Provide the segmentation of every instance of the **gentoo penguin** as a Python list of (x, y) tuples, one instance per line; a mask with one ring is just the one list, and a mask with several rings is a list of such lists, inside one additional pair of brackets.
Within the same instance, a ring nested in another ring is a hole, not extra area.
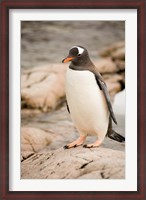
[(64, 149), (73, 148), (71, 147), (76, 147), (83, 144), (85, 140), (88, 135), (93, 135), (97, 136), (97, 140), (92, 144), (86, 144), (82, 147), (90, 148), (95, 147), (99, 147), (102, 143), (106, 135), (111, 138), (119, 142), (125, 141), (125, 138), (117, 133), (112, 129), (112, 119), (116, 125), (117, 123), (116, 118), (115, 118), (110, 100), (110, 97), (108, 92), (107, 87), (102, 77), (95, 66), (90, 59), (87, 49), (81, 46), (73, 46), (69, 51), (69, 55), (61, 62), (65, 63), (71, 61), (71, 63), (67, 69), (66, 76), (66, 90), (67, 108), (76, 127), (80, 135), (78, 139), (71, 143), (64, 146)]

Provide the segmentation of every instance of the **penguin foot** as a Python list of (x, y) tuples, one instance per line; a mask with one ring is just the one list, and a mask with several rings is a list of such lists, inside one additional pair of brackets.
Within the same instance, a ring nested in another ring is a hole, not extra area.
[(86, 144), (82, 146), (85, 148), (93, 148), (93, 145), (88, 145)]
[(82, 145), (86, 138), (86, 136), (80, 136), (78, 139), (71, 143), (64, 146), (63, 148), (66, 149), (74, 148)]
[(74, 148), (82, 145), (83, 144), (79, 145), (76, 145), (75, 143), (75, 145), (71, 147), (68, 145), (66, 145), (62, 148), (67, 149)]
[(92, 144), (86, 144), (82, 146), (85, 148), (96, 148), (100, 146), (96, 146)]
[(91, 144), (86, 144), (82, 146), (85, 148), (96, 148), (100, 146), (102, 142), (103, 141), (98, 141), (100, 140), (96, 141), (95, 143)]

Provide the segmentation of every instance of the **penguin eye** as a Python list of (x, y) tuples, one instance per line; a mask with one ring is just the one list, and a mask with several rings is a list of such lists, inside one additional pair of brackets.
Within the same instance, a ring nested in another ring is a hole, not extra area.
[(82, 55), (80, 54), (76, 55), (79, 57)]

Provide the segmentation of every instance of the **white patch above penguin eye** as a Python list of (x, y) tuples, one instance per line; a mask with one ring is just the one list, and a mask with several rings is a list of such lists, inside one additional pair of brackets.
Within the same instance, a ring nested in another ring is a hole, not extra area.
[(84, 51), (84, 49), (80, 47), (77, 46), (78, 52), (78, 56), (80, 56)]
[(77, 46), (73, 46), (72, 49), (75, 48), (79, 49), (78, 50), (78, 56), (80, 56), (84, 51), (85, 50), (81, 47)]

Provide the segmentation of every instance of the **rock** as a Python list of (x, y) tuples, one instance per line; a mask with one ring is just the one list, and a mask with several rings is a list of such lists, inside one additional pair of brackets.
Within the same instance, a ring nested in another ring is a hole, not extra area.
[(125, 61), (117, 59), (116, 58), (115, 63), (116, 65), (120, 72), (121, 71), (125, 71)]
[(109, 93), (111, 98), (112, 103), (114, 101), (114, 97), (117, 93), (121, 91), (121, 84), (117, 82), (113, 83), (111, 82), (107, 82), (107, 88), (109, 89)]
[(41, 111), (37, 109), (31, 109), (25, 108), (21, 110), (21, 115), (23, 118), (27, 117), (25, 118), (32, 117), (33, 117), (41, 113)]
[(125, 46), (125, 42), (123, 41), (119, 41), (121, 42), (117, 42), (105, 48), (99, 52), (99, 55), (103, 57), (107, 57), (111, 56), (112, 53), (117, 51), (119, 49), (123, 48)]
[(125, 60), (125, 48), (122, 48), (118, 49), (115, 51), (111, 53), (111, 56), (115, 61), (116, 59), (121, 60)]
[(48, 132), (42, 130), (37, 128), (27, 127), (22, 127), (21, 130), (21, 160), (25, 159), (31, 155), (41, 150), (51, 143), (52, 140), (50, 134), (49, 136)]
[(98, 70), (101, 74), (106, 74), (115, 73), (119, 71), (119, 70), (116, 65), (112, 60), (111, 58), (100, 58), (102, 59), (95, 60), (94, 63)]
[(41, 71), (36, 69), (36, 71), (31, 72), (31, 71), (28, 73), (22, 75), (22, 79), (21, 84), (22, 84), (22, 88), (29, 87), (27, 88), (31, 87), (32, 84), (35, 84), (41, 81), (42, 80), (43, 80), (47, 77), (48, 73), (45, 72), (47, 71)]
[(120, 74), (104, 74), (103, 77), (105, 81), (106, 79), (106, 83), (109, 82), (114, 83), (123, 81), (123, 76)]
[(22, 162), (21, 175), (21, 179), (125, 179), (125, 153), (121, 151), (117, 151), (110, 149), (99, 147), (100, 148), (89, 149), (81, 147), (65, 150), (61, 148), (57, 150), (46, 153), (35, 154)]
[(123, 78), (121, 82), (123, 86), (122, 89), (122, 91), (125, 87), (125, 72), (121, 72), (120, 74)]
[(124, 77), (122, 75), (118, 74), (104, 74), (103, 77), (106, 81), (106, 84), (111, 97), (112, 102), (114, 100), (114, 96), (119, 92), (121, 91), (122, 87), (122, 85)]
[(22, 101), (24, 106), (31, 108), (36, 108), (46, 112), (55, 108), (61, 102), (65, 95), (65, 89), (64, 84), (65, 80), (65, 76), (66, 64), (64, 67), (63, 64), (51, 64), (48, 66), (34, 68), (31, 70), (27, 70), (23, 72), (21, 85), (22, 85), (21, 95)]

